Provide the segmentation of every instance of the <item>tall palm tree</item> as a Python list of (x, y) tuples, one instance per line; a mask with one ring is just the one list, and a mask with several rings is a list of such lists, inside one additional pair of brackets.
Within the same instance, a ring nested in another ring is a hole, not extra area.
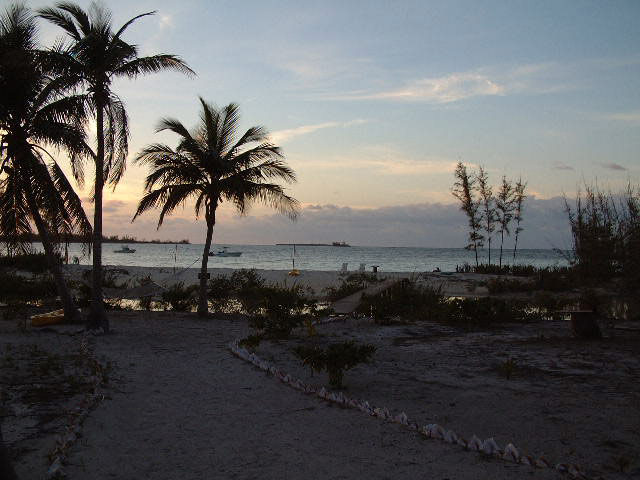
[(89, 103), (96, 119), (96, 137), (94, 197), (92, 294), (91, 308), (88, 321), (90, 329), (102, 327), (107, 332), (109, 325), (102, 301), (102, 237), (103, 229), (102, 202), (105, 183), (115, 187), (125, 172), (129, 133), (127, 114), (122, 101), (112, 90), (112, 81), (118, 77), (131, 78), (164, 70), (174, 70), (185, 73), (194, 73), (178, 56), (164, 54), (142, 57), (138, 56), (138, 47), (126, 42), (121, 38), (127, 28), (138, 19), (156, 13), (149, 12), (133, 17), (114, 32), (110, 12), (93, 2), (87, 12), (73, 2), (59, 2), (53, 8), (39, 9), (39, 15), (63, 29), (71, 41), (59, 45), (50, 52), (50, 60), (71, 84), (86, 88)]
[(285, 194), (283, 187), (273, 181), (281, 180), (289, 183), (296, 182), (295, 174), (284, 161), (279, 147), (269, 143), (267, 131), (262, 127), (251, 127), (238, 138), (239, 106), (232, 103), (218, 110), (200, 97), (201, 109), (200, 120), (196, 128), (190, 132), (177, 119), (167, 118), (161, 120), (157, 132), (167, 130), (176, 133), (181, 138), (175, 150), (165, 144), (153, 144), (146, 147), (138, 156), (136, 162), (149, 166), (150, 172), (145, 181), (145, 194), (139, 203), (134, 219), (144, 212), (155, 207), (161, 207), (158, 228), (162, 225), (164, 218), (188, 200), (194, 200), (196, 217), (203, 212), (207, 227), (205, 244), (201, 266), (198, 311), (199, 316), (206, 316), (208, 311), (206, 286), (207, 266), (217, 208), (224, 202), (232, 203), (240, 214), (245, 214), (253, 202), (262, 202), (295, 219), (298, 209), (298, 201)]
[(80, 156), (88, 154), (83, 127), (84, 117), (84, 100), (75, 96), (66, 96), (66, 88), (56, 79), (50, 77), (40, 64), (35, 37), (36, 31), (34, 19), (23, 5), (12, 5), (0, 20), (0, 234), (12, 240), (17, 247), (26, 234), (30, 234), (34, 223), (39, 233), (67, 318), (77, 319), (78, 312), (64, 280), (55, 250), (55, 244), (63, 234), (78, 232), (90, 235), (91, 227), (82, 207), (81, 202), (56, 160), (44, 149), (51, 146), (67, 150), (70, 154), (77, 177), (81, 178)]

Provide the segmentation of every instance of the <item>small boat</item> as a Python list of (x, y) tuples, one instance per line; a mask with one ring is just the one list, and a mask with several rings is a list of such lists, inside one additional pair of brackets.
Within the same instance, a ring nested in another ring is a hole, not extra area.
[(215, 253), (211, 251), (209, 252), (209, 256), (226, 257), (237, 257), (241, 256), (242, 252), (240, 252), (228, 251), (228, 247), (223, 247), (223, 249)]
[(42, 326), (53, 325), (63, 323), (64, 319), (64, 310), (60, 309), (55, 311), (37, 315), (31, 316), (32, 326)]
[(122, 248), (118, 250), (114, 250), (114, 253), (135, 253), (136, 250), (135, 249), (131, 249), (127, 246), (123, 246)]

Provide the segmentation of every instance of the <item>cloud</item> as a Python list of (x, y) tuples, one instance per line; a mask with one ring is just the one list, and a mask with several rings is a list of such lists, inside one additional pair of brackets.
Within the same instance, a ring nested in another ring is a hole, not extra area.
[(124, 207), (130, 206), (126, 203), (126, 202), (118, 200), (111, 200), (103, 203), (103, 212), (108, 213), (113, 213), (118, 211)]
[(270, 139), (273, 143), (278, 144), (284, 143), (296, 137), (312, 133), (319, 130), (330, 128), (347, 128), (356, 125), (367, 123), (367, 120), (361, 119), (357, 119), (345, 122), (327, 122), (316, 124), (299, 126), (294, 128), (275, 131), (270, 134)]
[(616, 163), (607, 163), (605, 164), (600, 164), (602, 167), (610, 170), (619, 171), (625, 171), (629, 170), (625, 167)]
[[(464, 247), (467, 238), (466, 219), (456, 203), (421, 203), (409, 205), (362, 209), (328, 204), (322, 205), (308, 205), (304, 207), (296, 223), (292, 223), (280, 215), (238, 218), (218, 225), (217, 238), (220, 243), (244, 242), (265, 244), (278, 243), (328, 243), (337, 239), (346, 241), (352, 245), (385, 246)], [(564, 201), (560, 196), (549, 199), (540, 199), (530, 196), (525, 205), (523, 226), (524, 230), (519, 239), (519, 245), (523, 248), (565, 248), (569, 245), (570, 233), (564, 210)], [(511, 248), (513, 238), (505, 240), (505, 245)]]
[(552, 168), (556, 170), (562, 170), (573, 171), (574, 169), (575, 168), (571, 166), (559, 161), (556, 162), (555, 161)]
[(505, 87), (497, 83), (486, 75), (470, 72), (464, 73), (455, 73), (440, 77), (417, 79), (400, 88), (369, 94), (352, 94), (351, 99), (374, 99), (406, 101), (419, 101), (438, 104), (454, 102), (473, 97), (482, 96), (504, 95)]
[(371, 145), (356, 149), (346, 154), (336, 155), (318, 160), (305, 160), (304, 166), (312, 168), (333, 169), (345, 170), (350, 169), (365, 171), (385, 175), (407, 175), (452, 173), (458, 161), (442, 157), (425, 157), (415, 158), (409, 157), (404, 153), (388, 145)]
[(619, 113), (610, 114), (605, 117), (608, 120), (619, 121), (629, 123), (636, 123), (640, 124), (640, 112), (621, 112)]
[(169, 15), (165, 14), (159, 16), (158, 21), (159, 28), (162, 30), (173, 27), (173, 17)]

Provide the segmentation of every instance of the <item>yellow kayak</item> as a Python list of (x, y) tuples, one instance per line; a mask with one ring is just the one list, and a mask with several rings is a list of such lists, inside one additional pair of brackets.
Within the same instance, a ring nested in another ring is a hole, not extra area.
[(31, 317), (32, 326), (44, 326), (58, 324), (64, 322), (64, 310), (60, 309), (55, 311), (42, 314), (35, 315)]

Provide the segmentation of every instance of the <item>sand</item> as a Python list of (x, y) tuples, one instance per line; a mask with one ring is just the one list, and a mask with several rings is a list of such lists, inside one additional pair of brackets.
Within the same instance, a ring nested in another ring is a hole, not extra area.
[[(70, 479), (284, 479), (289, 478), (458, 479), (570, 478), (553, 471), (518, 465), (422, 437), (403, 428), (296, 391), (230, 354), (228, 343), (248, 333), (245, 319), (228, 316), (199, 320), (193, 314), (169, 312), (109, 312), (114, 334), (93, 339), (96, 356), (115, 365), (110, 383), (104, 387), (105, 399), (89, 416), (84, 425), (82, 438), (70, 449), (66, 470)], [(361, 319), (318, 326), (319, 336), (310, 341), (302, 329), (289, 341), (263, 342), (256, 353), (307, 383), (326, 385), (326, 377), (303, 368), (290, 352), (291, 346), (308, 341), (323, 343), (352, 338), (378, 346), (372, 364), (359, 366), (345, 375), (346, 394), (406, 414), (420, 424), (437, 423), (464, 436), (494, 437), (501, 447), (510, 441), (526, 453), (545, 456), (551, 462), (575, 462), (593, 476), (609, 479), (636, 478), (640, 472), (640, 332), (625, 331), (597, 342), (582, 342), (572, 339), (566, 322), (544, 322), (527, 325), (514, 324), (483, 331), (468, 331), (429, 322), (379, 327)], [(31, 342), (54, 351), (70, 351), (78, 337), (62, 335), (69, 328), (21, 332), (13, 322), (1, 321), (3, 343)], [(58, 421), (16, 465), (21, 479), (32, 480), (44, 478), (47, 449), (53, 442)], [(333, 273), (310, 274), (316, 287), (338, 277)], [(515, 365), (512, 378), (507, 379), (501, 366), (511, 358)], [(16, 446), (34, 441), (26, 435)], [(451, 283), (468, 284), (464, 277)], [(17, 404), (14, 415), (21, 415)]]

